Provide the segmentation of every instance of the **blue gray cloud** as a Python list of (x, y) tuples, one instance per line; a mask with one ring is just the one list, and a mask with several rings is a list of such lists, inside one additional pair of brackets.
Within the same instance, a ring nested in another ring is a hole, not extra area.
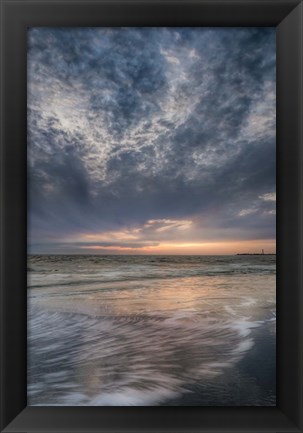
[(146, 226), (147, 221), (167, 219), (195, 221), (195, 239), (275, 239), (275, 202), (265, 198), (275, 193), (275, 28), (33, 28), (28, 31), (28, 132), (29, 244), (58, 243), (66, 236), (75, 236), (79, 233), (114, 231)]

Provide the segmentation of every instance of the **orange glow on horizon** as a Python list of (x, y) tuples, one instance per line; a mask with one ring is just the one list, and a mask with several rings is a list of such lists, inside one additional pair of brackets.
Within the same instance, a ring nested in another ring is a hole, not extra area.
[(174, 254), (181, 255), (224, 255), (242, 253), (261, 253), (263, 248), (265, 253), (276, 253), (276, 244), (275, 240), (270, 239), (268, 240), (231, 241), (215, 242), (202, 242), (166, 243), (161, 243), (156, 246), (144, 246), (140, 248), (135, 248), (123, 246), (82, 246), (79, 248), (92, 251), (104, 251), (105, 253), (122, 254), (150, 254), (163, 255), (167, 254), (174, 255)]

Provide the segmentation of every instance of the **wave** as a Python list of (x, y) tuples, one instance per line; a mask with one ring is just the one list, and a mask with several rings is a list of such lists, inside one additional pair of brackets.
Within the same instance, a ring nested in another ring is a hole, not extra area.
[(256, 274), (269, 275), (275, 275), (275, 270), (270, 267), (255, 268), (253, 267), (248, 267), (244, 269), (241, 268), (227, 269), (218, 268), (210, 270), (204, 269), (181, 269), (175, 269), (165, 272), (162, 270), (151, 272), (144, 271), (142, 273), (135, 270), (129, 273), (116, 271), (114, 276), (112, 270), (109, 277), (106, 271), (100, 273), (82, 274), (76, 274), (72, 275), (68, 274), (53, 274), (53, 270), (43, 273), (38, 276), (33, 274), (30, 276), (28, 286), (32, 289), (61, 286), (72, 286), (91, 285), (104, 283), (125, 282), (145, 280), (166, 279), (196, 277), (202, 277), (231, 276)]
[(144, 406), (161, 404), (184, 393), (190, 392), (190, 383), (202, 383), (219, 375), (236, 364), (254, 345), (251, 330), (264, 323), (260, 321), (253, 321), (248, 317), (235, 317), (231, 315), (228, 319), (201, 314), (197, 315), (190, 309), (177, 311), (169, 315), (134, 315), (99, 317), (91, 317), (84, 314), (45, 311), (37, 307), (30, 307), (28, 318), (28, 395), (29, 405), (71, 405), (108, 406), (138, 405)]

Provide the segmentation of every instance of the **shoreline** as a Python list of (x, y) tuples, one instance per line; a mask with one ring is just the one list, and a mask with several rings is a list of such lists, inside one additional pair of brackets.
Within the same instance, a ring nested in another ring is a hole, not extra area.
[(231, 368), (226, 369), (224, 373), (203, 383), (199, 383), (189, 386), (190, 392), (185, 393), (179, 397), (163, 403), (162, 406), (231, 406), (235, 407), (244, 406), (259, 406), (276, 407), (276, 335), (269, 329), (275, 324), (268, 322), (263, 327), (255, 329), (253, 334), (255, 341), (254, 345), (236, 365)]

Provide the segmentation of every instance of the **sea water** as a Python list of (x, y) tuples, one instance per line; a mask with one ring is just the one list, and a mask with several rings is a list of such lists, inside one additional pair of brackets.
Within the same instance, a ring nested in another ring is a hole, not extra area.
[(273, 406), (276, 402), (275, 380), (276, 302), (276, 261), (274, 255), (212, 256), (160, 256), (34, 255), (28, 257), (28, 405), (132, 406), (171, 405), (229, 406), (258, 405)]

